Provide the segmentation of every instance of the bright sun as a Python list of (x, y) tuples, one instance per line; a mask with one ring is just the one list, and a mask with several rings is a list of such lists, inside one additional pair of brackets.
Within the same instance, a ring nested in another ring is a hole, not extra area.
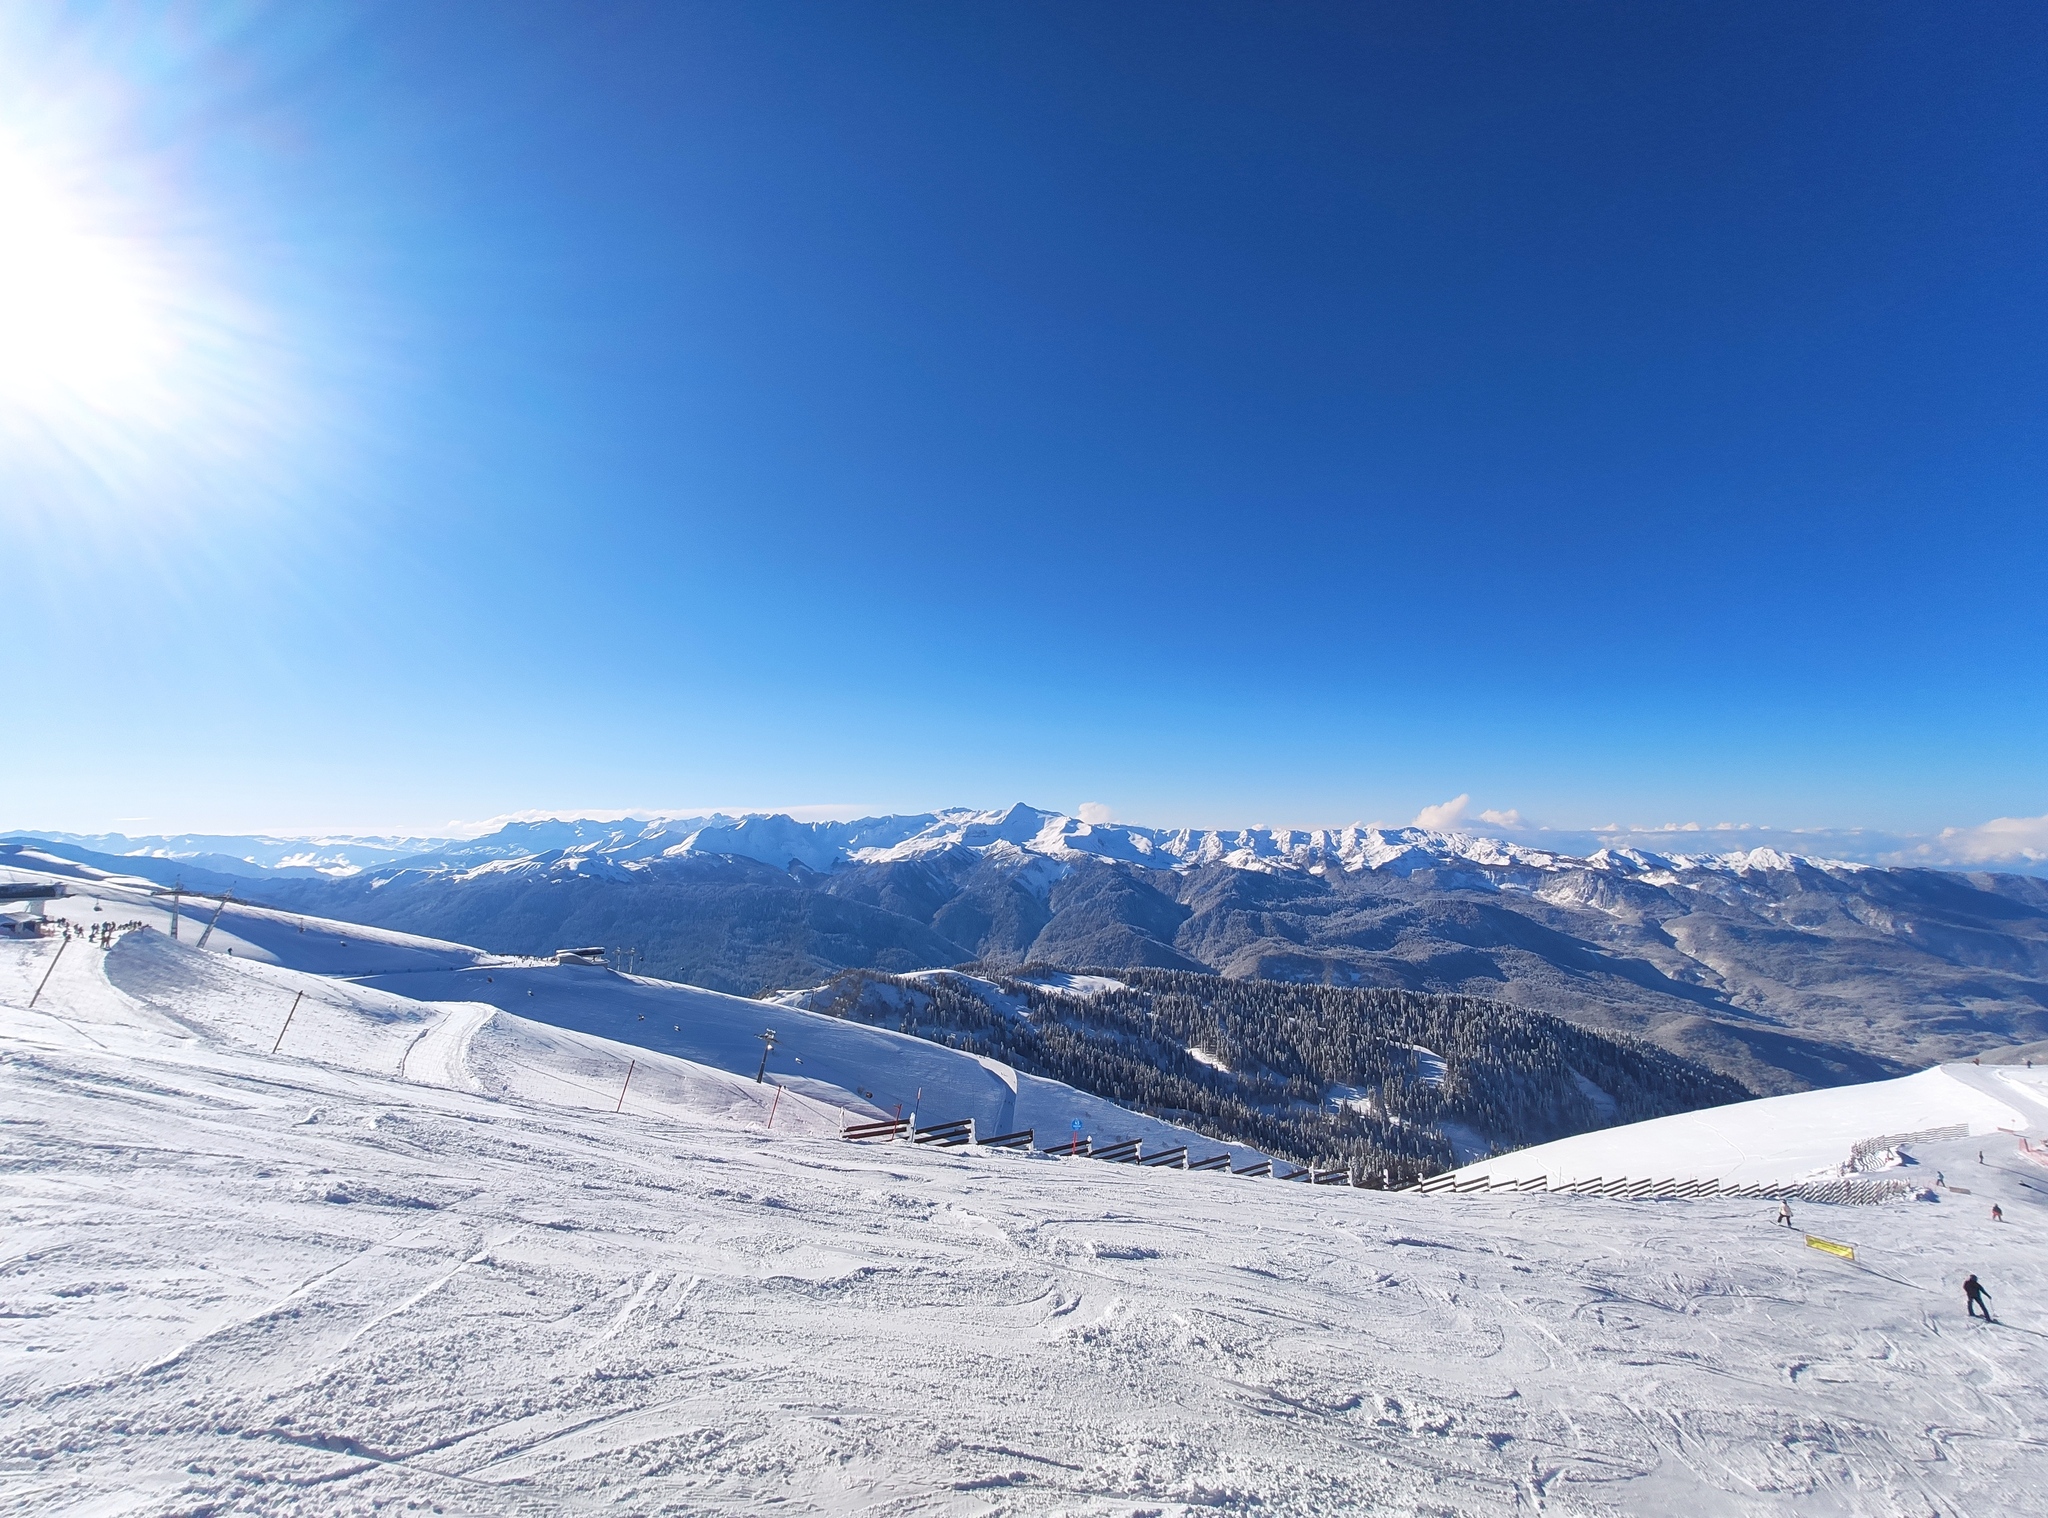
[[(146, 504), (149, 521), (169, 526), (233, 507), (272, 512), (298, 481), (310, 444), (298, 361), (307, 348), (293, 342), (284, 304), (267, 298), (292, 286), (252, 281), (249, 251), (271, 202), (225, 195), (210, 168), (232, 161), (197, 151), (197, 138), (146, 128), (159, 88), (184, 101), (183, 69), (200, 67), (203, 51), (144, 66), (137, 43), (156, 23), (91, 22), (94, 48), (81, 51), (58, 6), (49, 25), (0, 0), (0, 543), (31, 530), (58, 542), (66, 525), (132, 532)], [(101, 67), (98, 43), (141, 73)]]
[(0, 144), (0, 396), (37, 410), (78, 406), (116, 413), (142, 402), (166, 355), (167, 335), (153, 308), (147, 269), (124, 240), (92, 226), (81, 210)]

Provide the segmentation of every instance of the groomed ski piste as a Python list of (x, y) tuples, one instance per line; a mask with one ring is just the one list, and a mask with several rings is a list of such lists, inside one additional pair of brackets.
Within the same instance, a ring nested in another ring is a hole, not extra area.
[[(175, 943), (163, 898), (72, 873), (51, 917), (150, 924), (113, 938), (0, 940), (0, 1109), (7, 1229), (0, 1271), (0, 1504), (9, 1512), (867, 1513), (1969, 1513), (2041, 1511), (2048, 1459), (2039, 1413), (2048, 1372), (2047, 1167), (2030, 1157), (2048, 1108), (2048, 1071), (1959, 1067), (1601, 1132), (1470, 1168), (1724, 1176), (1785, 1180), (1808, 1179), (1875, 1136), (1963, 1130), (1967, 1136), (1904, 1142), (1890, 1158), (1937, 1200), (1850, 1207), (1798, 1203), (1790, 1230), (1772, 1202), (1634, 1202), (1560, 1193), (1383, 1194), (1017, 1154), (842, 1142), (841, 1124), (923, 1092), (923, 1114), (1167, 1138), (1176, 1130), (885, 1031), (583, 967), (500, 961), (461, 946), (230, 906), (197, 948), (212, 902), (189, 902)], [(1974, 1271), (2001, 1321), (1967, 1320), (1959, 1282)], [(764, 1025), (781, 1036), (767, 1082), (754, 1081)]]

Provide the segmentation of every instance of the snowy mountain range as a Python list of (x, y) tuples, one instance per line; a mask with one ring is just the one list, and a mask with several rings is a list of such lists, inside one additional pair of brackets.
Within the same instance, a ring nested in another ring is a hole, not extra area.
[(1498, 838), (1417, 828), (1174, 830), (1096, 823), (1021, 805), (829, 822), (774, 815), (519, 821), (472, 840), (429, 840), (414, 854), (391, 858), (405, 840), (378, 840), (353, 856), (341, 839), (216, 871), (154, 839), (114, 856), (62, 839), (34, 845), (50, 853), (202, 890), (228, 888), (282, 906), (456, 939), (504, 952), (545, 952), (570, 942), (632, 948), (650, 972), (742, 994), (813, 985), (847, 967), (899, 972), (948, 964), (1210, 970), (1227, 976), (1472, 994), (1642, 1036), (1765, 1093), (1881, 1077), (2048, 1034), (2048, 881), (2029, 876), (1873, 866), (1761, 848), (1708, 854), (1607, 847), (1579, 857)]
[(748, 858), (783, 868), (795, 863), (821, 873), (853, 864), (889, 863), (960, 849), (983, 853), (1011, 848), (1057, 860), (1088, 860), (1175, 869), (1220, 863), (1243, 869), (1374, 870), (1404, 874), (1459, 859), (1482, 865), (1556, 869), (1590, 864), (1627, 870), (1784, 869), (1796, 858), (1850, 870), (1862, 866), (1763, 847), (1712, 852), (1656, 852), (1606, 847), (1586, 857), (1462, 831), (1353, 825), (1339, 828), (1157, 829), (1122, 823), (1094, 823), (1019, 803), (1005, 810), (956, 809), (844, 821), (803, 821), (774, 812), (649, 818), (516, 820), (473, 840), (385, 836), (155, 835), (16, 832), (9, 838), (62, 844), (104, 854), (173, 862), (227, 874), (347, 877), (386, 866), (440, 867), (551, 857), (564, 869), (631, 867), (655, 859), (700, 854)]

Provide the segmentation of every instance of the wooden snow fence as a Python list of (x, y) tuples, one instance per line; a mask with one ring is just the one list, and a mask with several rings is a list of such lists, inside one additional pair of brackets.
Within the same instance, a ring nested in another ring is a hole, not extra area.
[[(1228, 1149), (1194, 1160), (1185, 1144), (1148, 1152), (1140, 1138), (1129, 1138), (1098, 1142), (1090, 1136), (1078, 1134), (1036, 1149), (1038, 1155), (1052, 1157), (1084, 1157), (1147, 1169), (1165, 1169), (1219, 1173), (1247, 1179), (1276, 1178), (1283, 1181), (1302, 1181), (1314, 1186), (1352, 1186), (1350, 1168), (1323, 1170), (1312, 1167), (1276, 1169), (1271, 1159), (1261, 1159), (1240, 1168), (1233, 1168), (1235, 1156)], [(849, 1142), (908, 1140), (933, 1147), (1034, 1152), (1036, 1134), (1030, 1129), (983, 1138), (977, 1136), (973, 1118), (916, 1127), (911, 1120), (887, 1119), (842, 1127), (841, 1137)], [(1441, 1180), (1423, 1183), (1427, 1189), (1441, 1184)]]
[(1912, 1183), (1896, 1179), (1873, 1181), (1849, 1176), (1791, 1183), (1748, 1183), (1724, 1185), (1718, 1180), (1668, 1177), (1660, 1180), (1594, 1177), (1551, 1185), (1547, 1176), (1493, 1180), (1485, 1175), (1464, 1178), (1449, 1172), (1398, 1189), (1419, 1195), (1461, 1195), (1515, 1193), (1588, 1196), (1635, 1201), (1661, 1201), (1695, 1199), (1797, 1200), (1835, 1205), (1872, 1205), (1907, 1199), (1919, 1189)]
[(848, 1141), (893, 1140), (900, 1136), (909, 1126), (908, 1121), (891, 1119), (848, 1126), (842, 1129), (841, 1138)]
[(971, 1117), (917, 1129), (912, 1134), (912, 1142), (945, 1148), (965, 1146), (974, 1143), (974, 1121)]
[(1851, 1171), (1863, 1171), (1871, 1161), (1911, 1143), (1927, 1143), (1957, 1140), (1968, 1137), (1968, 1124), (1961, 1123), (1903, 1133), (1877, 1136), (1858, 1141), (1851, 1147), (1849, 1165)]

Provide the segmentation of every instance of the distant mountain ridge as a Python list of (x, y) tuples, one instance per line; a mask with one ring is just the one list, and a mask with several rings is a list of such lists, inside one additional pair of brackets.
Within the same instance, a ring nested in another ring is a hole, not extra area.
[(54, 844), (66, 851), (82, 850), (117, 858), (165, 861), (174, 866), (187, 864), (216, 874), (259, 878), (273, 874), (293, 876), (344, 876), (393, 861), (421, 856), (447, 845), (451, 840), (430, 837), (331, 835), (293, 836), (185, 834), (140, 836), (23, 831), (5, 835), (10, 840)]
[[(744, 994), (817, 984), (845, 968), (900, 972), (954, 964), (1154, 967), (1262, 979), (1479, 996), (1645, 1037), (1765, 1093), (1877, 1077), (2048, 1035), (2048, 881), (2029, 876), (1867, 866), (1762, 848), (1701, 855), (1604, 848), (1582, 858), (1473, 834), (1406, 828), (1169, 830), (1090, 822), (1021, 805), (827, 823), (770, 815), (524, 821), (337, 875), (250, 867), (214, 877), (275, 904), (519, 952), (545, 952), (569, 942), (631, 947), (649, 972)], [(197, 860), (97, 855), (72, 843), (38, 845), (94, 865), (209, 888)]]
[(785, 814), (755, 813), (594, 820), (552, 819), (514, 821), (475, 839), (184, 834), (141, 836), (21, 831), (8, 839), (53, 842), (114, 856), (184, 861), (220, 873), (259, 876), (273, 872), (341, 878), (384, 866), (447, 867), (556, 855), (614, 866), (688, 854), (724, 855), (825, 872), (850, 864), (887, 863), (961, 848), (982, 851), (1006, 845), (1055, 859), (1073, 858), (1180, 869), (1220, 863), (1243, 869), (1318, 868), (1334, 861), (1343, 868), (1407, 872), (1453, 860), (1543, 869), (1589, 864), (1627, 869), (1786, 868), (1795, 859), (1849, 869), (1867, 866), (1764, 848), (1703, 853), (1654, 853), (1632, 849), (1603, 849), (1585, 858), (1462, 830), (1354, 825), (1339, 828), (1155, 829), (1124, 823), (1093, 823), (1019, 803), (1005, 810), (956, 809), (838, 821), (801, 821)]
[(312, 835), (128, 835), (25, 831), (13, 834), (101, 853), (194, 861), (236, 875), (277, 868), (342, 877), (401, 859), (506, 857), (601, 841), (615, 851), (639, 841), (663, 851), (702, 833), (698, 847), (783, 863), (794, 857), (819, 870), (839, 860), (869, 860), (902, 847), (917, 851), (974, 833), (1000, 831), (1017, 845), (1146, 863), (1168, 858), (1296, 859), (1332, 850), (1351, 863), (1428, 837), (1464, 839), (1480, 850), (1519, 850), (1525, 858), (1594, 859), (1610, 853), (1685, 863), (1802, 859), (1829, 864), (2006, 872), (2048, 878), (2048, 817), (1995, 818), (1975, 826), (1909, 833), (1866, 828), (1787, 828), (1763, 824), (1686, 822), (1577, 829), (1532, 826), (1513, 813), (1484, 812), (1466, 827), (1467, 796), (1436, 806), (1430, 828), (1356, 824), (1343, 828), (1157, 829), (1080, 820), (1023, 806), (993, 812), (964, 808), (845, 821), (807, 822), (773, 812), (518, 814), (448, 836), (328, 833)]
[(584, 859), (623, 866), (696, 853), (747, 858), (783, 869), (795, 863), (822, 874), (851, 865), (891, 864), (962, 849), (984, 854), (1012, 849), (1058, 861), (1092, 861), (1184, 870), (1217, 863), (1239, 869), (1374, 870), (1405, 874), (1454, 862), (1548, 870), (1590, 866), (1632, 873), (1702, 869), (1789, 869), (1794, 859), (1851, 870), (1868, 866), (1790, 855), (1775, 849), (1661, 855), (1635, 850), (1605, 850), (1583, 859), (1494, 837), (1455, 831), (1358, 825), (1318, 829), (1156, 829), (1121, 823), (1093, 823), (1019, 804), (998, 812), (963, 809), (842, 821), (805, 822), (780, 814), (592, 822), (520, 822), (469, 843), (446, 845), (405, 862), (413, 866), (560, 855), (565, 868), (582, 869)]

